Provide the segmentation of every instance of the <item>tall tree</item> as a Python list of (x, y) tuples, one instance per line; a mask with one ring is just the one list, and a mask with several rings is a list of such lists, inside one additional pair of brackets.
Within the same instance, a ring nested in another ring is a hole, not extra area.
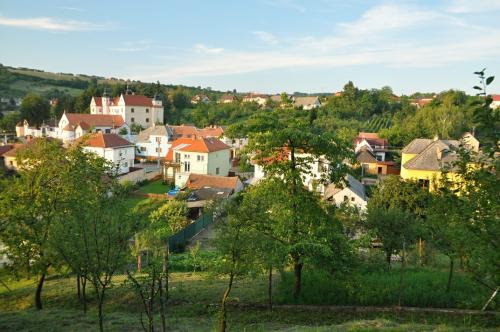
[(24, 96), (20, 109), (21, 117), (26, 120), (27, 120), (30, 125), (40, 125), (44, 120), (48, 120), (50, 117), (50, 105), (47, 99), (35, 94), (28, 94), (25, 98)]

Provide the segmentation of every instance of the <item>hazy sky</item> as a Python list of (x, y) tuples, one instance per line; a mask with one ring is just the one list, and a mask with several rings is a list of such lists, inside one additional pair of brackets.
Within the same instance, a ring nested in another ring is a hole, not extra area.
[(330, 1), (326, 0), (233, 0), (95, 1), (49, 0), (45, 1), (1, 0), (0, 5), (0, 62), (5, 65), (31, 67), (49, 71), (91, 74), (196, 86), (210, 87), (221, 90), (253, 91), (271, 93), (284, 91), (331, 92), (340, 90), (349, 79), (362, 88), (378, 88), (389, 84), (397, 94), (419, 91), (438, 91), (453, 88), (473, 93), (470, 87), (477, 83), (472, 71), (487, 67), (489, 73), (499, 77), (490, 89), (491, 93), (500, 92), (500, 0), (385, 1), (365, 0)]

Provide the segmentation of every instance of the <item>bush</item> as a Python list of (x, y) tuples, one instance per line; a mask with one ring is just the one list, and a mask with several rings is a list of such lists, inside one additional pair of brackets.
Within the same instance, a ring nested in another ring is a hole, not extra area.
[(175, 254), (170, 255), (169, 260), (169, 267), (171, 271), (178, 272), (188, 272), (207, 271), (211, 269), (218, 257), (215, 252), (211, 251), (199, 250), (196, 256), (190, 255), (189, 251), (187, 252)]

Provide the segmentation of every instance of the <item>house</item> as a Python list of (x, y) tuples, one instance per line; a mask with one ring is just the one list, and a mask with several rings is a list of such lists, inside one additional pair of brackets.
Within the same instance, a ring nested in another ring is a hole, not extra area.
[(77, 142), (77, 144), (82, 144), (84, 150), (88, 152), (94, 153), (110, 162), (116, 169), (116, 174), (121, 175), (129, 172), (130, 167), (134, 166), (135, 149), (134, 144), (128, 141), (116, 134), (107, 134), (102, 132), (98, 132), (86, 137), (81, 137)]
[(499, 108), (500, 106), (500, 95), (496, 94), (491, 96), (492, 100), (491, 105), (490, 103), (490, 108), (495, 109)]
[(110, 115), (121, 116), (123, 120), (129, 127), (135, 124), (139, 125), (145, 128), (149, 127), (156, 123), (161, 123), (165, 122), (163, 116), (164, 110), (162, 102), (158, 97), (150, 98), (146, 96), (127, 93), (128, 94), (122, 94), (112, 99), (105, 94), (101, 97), (92, 97), (90, 105), (90, 110), (91, 114), (102, 115)]
[[(462, 141), (456, 140), (441, 140), (437, 138), (431, 139), (425, 139), (423, 138), (415, 139), (402, 150), (402, 158), (401, 177), (406, 180), (407, 179), (417, 180), (422, 187), (434, 190), (434, 185), (433, 180), (439, 180), (442, 175), (442, 171), (443, 167), (447, 167), (449, 172), (450, 179), (453, 181), (458, 181), (454, 172), (453, 162), (458, 159), (457, 150), (462, 143), (466, 147), (468, 142), (472, 141), (468, 134)], [(479, 151), (479, 145), (473, 143), (468, 147), (477, 152)]]
[(243, 97), (242, 101), (245, 102), (254, 102), (258, 104), (260, 106), (265, 106), (269, 97), (268, 96), (264, 94), (250, 93)]
[(166, 156), (166, 161), (164, 164), (164, 175), (166, 179), (174, 180), (175, 184), (180, 187), (184, 187), (190, 174), (193, 173), (198, 174), (227, 176), (231, 167), (230, 158), (230, 147), (219, 140), (215, 138), (210, 138), (199, 137), (195, 138), (180, 138), (174, 141)]
[[(6, 144), (4, 145), (0, 145), (0, 167), (7, 167), (7, 165), (5, 162), (5, 158), (4, 154), (13, 149), (15, 145), (11, 144)], [(10, 160), (9, 163), (7, 164), (10, 164)]]
[(172, 131), (173, 135), (173, 140), (181, 138), (190, 138), (194, 139), (198, 137), (200, 137), (198, 129), (195, 126), (191, 125), (181, 125), (179, 126), (169, 126)]
[(66, 142), (71, 141), (88, 133), (102, 132), (107, 134), (111, 133), (118, 134), (122, 129), (129, 132), (130, 128), (125, 122), (122, 116), (109, 114), (92, 114), (70, 113), (64, 112), (58, 124), (56, 137)]
[(417, 107), (417, 108), (421, 108), (428, 105), (433, 101), (436, 96), (434, 96), (430, 98), (421, 98), (415, 99), (410, 102), (410, 104)]
[(304, 110), (311, 110), (317, 108), (321, 106), (321, 102), (317, 96), (307, 96), (305, 97), (295, 97), (294, 101), (293, 102), (293, 106), (296, 108), (300, 108)]
[(332, 184), (328, 185), (325, 190), (324, 199), (338, 206), (344, 203), (358, 207), (362, 211), (366, 210), (367, 202), (367, 198), (365, 190), (364, 185), (352, 176), (348, 174), (346, 177), (346, 185), (343, 187), (338, 185)]
[(152, 161), (164, 159), (169, 149), (174, 138), (174, 133), (172, 127), (167, 125), (155, 125), (142, 131), (137, 135), (135, 143), (136, 145), (136, 158)]
[(206, 95), (196, 95), (191, 98), (191, 104), (195, 105), (199, 103), (209, 104), (210, 100)]
[(225, 94), (219, 98), (218, 103), (224, 103), (222, 104), (231, 103), (237, 101), (237, 98), (232, 94)]
[(203, 188), (210, 188), (228, 190), (232, 193), (240, 192), (243, 188), (243, 184), (239, 178), (237, 177), (214, 176), (210, 175), (198, 174), (191, 173), (188, 177), (186, 184), (187, 189), (197, 190)]
[(379, 161), (371, 150), (363, 146), (357, 151), (356, 156), (357, 163), (358, 163), (362, 169), (362, 176), (367, 175), (386, 175), (390, 174), (399, 175), (400, 171), (398, 165), (393, 161), (389, 161), (387, 160), (383, 161)]
[(366, 149), (373, 154), (378, 161), (385, 161), (387, 152), (388, 152), (389, 146), (387, 139), (381, 138), (378, 135), (378, 133), (370, 133), (360, 132), (354, 140), (354, 150), (356, 154), (362, 149)]

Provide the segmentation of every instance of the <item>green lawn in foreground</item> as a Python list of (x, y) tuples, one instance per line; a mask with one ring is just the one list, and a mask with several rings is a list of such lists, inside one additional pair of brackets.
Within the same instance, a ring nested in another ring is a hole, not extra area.
[[(311, 310), (299, 307), (285, 308), (275, 308), (272, 312), (252, 304), (266, 304), (267, 279), (263, 276), (255, 279), (236, 280), (231, 297), (229, 309), (229, 331), (474, 331), (495, 331), (500, 323), (500, 317), (482, 316), (404, 313), (358, 312), (345, 311), (337, 312), (319, 307)], [(89, 311), (85, 316), (81, 310), (77, 298), (74, 278), (59, 278), (52, 276), (47, 280), (42, 293), (44, 309), (39, 312), (33, 309), (33, 297), (36, 281), (23, 279), (19, 281), (8, 280), (2, 273), (2, 280), (7, 281), (12, 292), (0, 286), (0, 331), (97, 331), (96, 301), (91, 287), (88, 288), (89, 302)], [(168, 312), (168, 324), (173, 331), (216, 331), (218, 316), (217, 308), (227, 281), (222, 278), (217, 278), (206, 272), (189, 273), (174, 272), (171, 276)], [(139, 302), (133, 293), (122, 284), (126, 277), (121, 275), (114, 278), (113, 287), (108, 291), (105, 307), (105, 328), (109, 331), (141, 331)], [(275, 276), (277, 285), (280, 277)]]
[(171, 189), (170, 186), (163, 184), (162, 180), (155, 180), (157, 181), (149, 182), (139, 188), (139, 191), (143, 193), (164, 194), (165, 194)]

